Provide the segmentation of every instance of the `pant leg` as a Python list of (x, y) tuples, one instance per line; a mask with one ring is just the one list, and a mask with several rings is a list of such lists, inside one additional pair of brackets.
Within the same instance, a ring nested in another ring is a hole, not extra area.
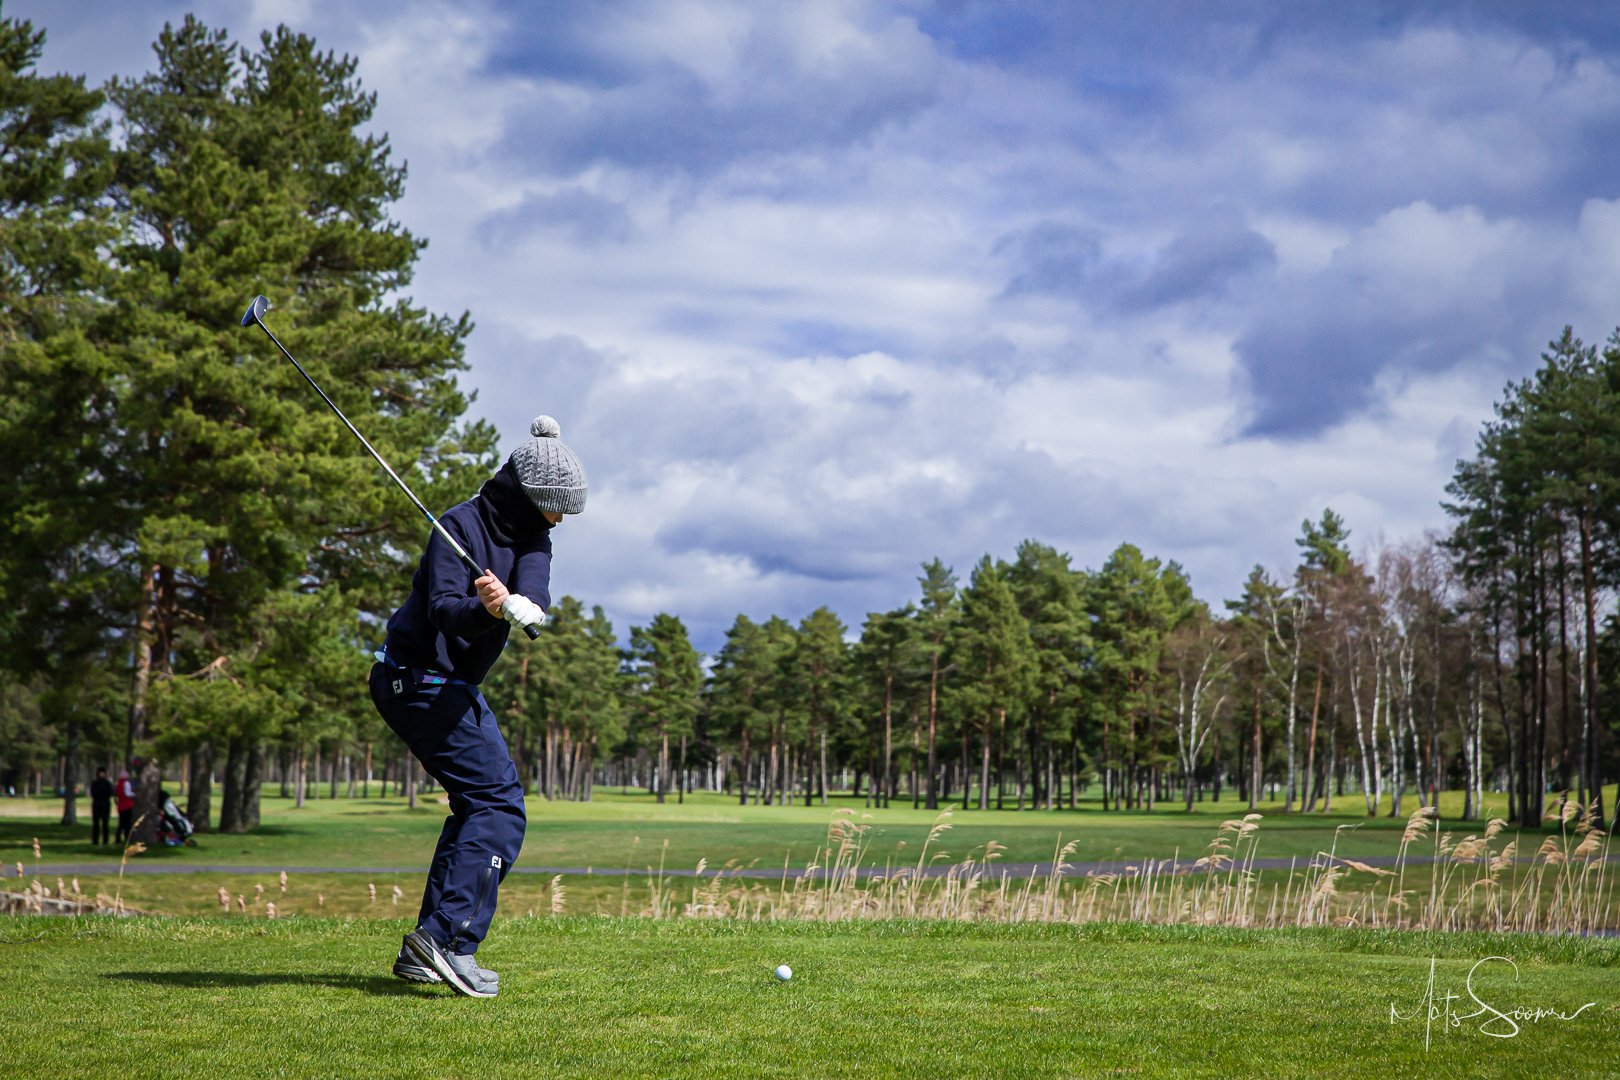
[(440, 905), (443, 893), (445, 877), (449, 867), (450, 855), (459, 837), (465, 809), (458, 800), (452, 797), (452, 813), (446, 819), (439, 838), (427, 877), (418, 919), (418, 925), (425, 924)]
[(118, 821), (117, 842), (122, 845), (128, 841), (132, 828), (133, 810), (118, 810)]
[(379, 664), (372, 669), (371, 694), (382, 716), (450, 796), (456, 835), (447, 840), (451, 822), (441, 834), (443, 861), (437, 851), (424, 899), (433, 891), (441, 865), (437, 904), (421, 921), (421, 929), (455, 952), (472, 954), (486, 935), (497, 904), (498, 887), (521, 849), (525, 823), (522, 785), (494, 716), (477, 687), (450, 683), (416, 684), (406, 672)]
[(110, 837), (110, 811), (92, 811), (92, 845), (108, 843)]

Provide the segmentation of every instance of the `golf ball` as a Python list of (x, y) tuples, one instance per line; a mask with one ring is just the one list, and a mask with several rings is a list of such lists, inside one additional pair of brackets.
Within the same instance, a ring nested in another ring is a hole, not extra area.
[(775, 974), (778, 979), (785, 982), (791, 979), (793, 973), (791, 967), (785, 964), (778, 966), (775, 970)]

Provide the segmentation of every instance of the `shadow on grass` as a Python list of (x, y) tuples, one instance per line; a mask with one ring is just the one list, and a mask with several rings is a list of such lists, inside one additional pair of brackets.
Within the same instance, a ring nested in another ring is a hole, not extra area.
[(412, 997), (435, 996), (435, 988), (412, 983), (388, 976), (345, 973), (322, 973), (310, 974), (201, 971), (125, 971), (104, 973), (101, 977), (105, 979), (138, 982), (167, 987), (198, 990), (211, 989), (251, 988), (282, 985), (301, 986), (321, 986), (385, 996), (403, 996)]
[[(123, 856), (123, 844), (94, 845), (90, 842), (89, 820), (86, 816), (78, 826), (0, 819), (0, 858), (6, 868), (16, 861), (31, 863), (33, 841), (39, 840), (49, 862), (84, 862), (105, 861), (115, 866)], [(239, 846), (251, 842), (316, 836), (318, 832), (301, 823), (286, 824), (263, 824), (244, 834), (197, 832), (193, 844), (173, 846), (156, 843), (134, 859), (147, 862), (171, 859), (183, 861), (195, 859), (200, 852), (211, 848), (221, 853), (230, 853), (240, 848), (240, 854), (253, 854), (253, 848)]]

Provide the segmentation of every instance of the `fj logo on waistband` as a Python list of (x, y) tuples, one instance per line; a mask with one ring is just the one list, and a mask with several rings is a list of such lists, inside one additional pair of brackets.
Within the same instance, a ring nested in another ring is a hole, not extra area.
[(403, 693), (403, 681), (399, 679), (395, 679), (392, 683), (393, 694), (399, 695)]
[(498, 869), (502, 867), (502, 859), (498, 856), (492, 856), (491, 861), (491, 866)]

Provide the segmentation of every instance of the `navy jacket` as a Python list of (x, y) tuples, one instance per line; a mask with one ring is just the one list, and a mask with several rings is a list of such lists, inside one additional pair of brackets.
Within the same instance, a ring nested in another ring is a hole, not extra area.
[[(410, 596), (387, 623), (386, 652), (396, 666), (431, 669), (474, 684), (481, 682), (507, 643), (509, 624), (485, 611), (473, 583), (476, 577), (434, 529), (413, 579)], [(545, 610), (550, 610), (549, 579), (551, 555), (550, 524), (524, 494), (510, 460), (474, 497), (450, 509), (438, 519), (480, 567), (492, 570), (511, 592), (524, 595)]]

